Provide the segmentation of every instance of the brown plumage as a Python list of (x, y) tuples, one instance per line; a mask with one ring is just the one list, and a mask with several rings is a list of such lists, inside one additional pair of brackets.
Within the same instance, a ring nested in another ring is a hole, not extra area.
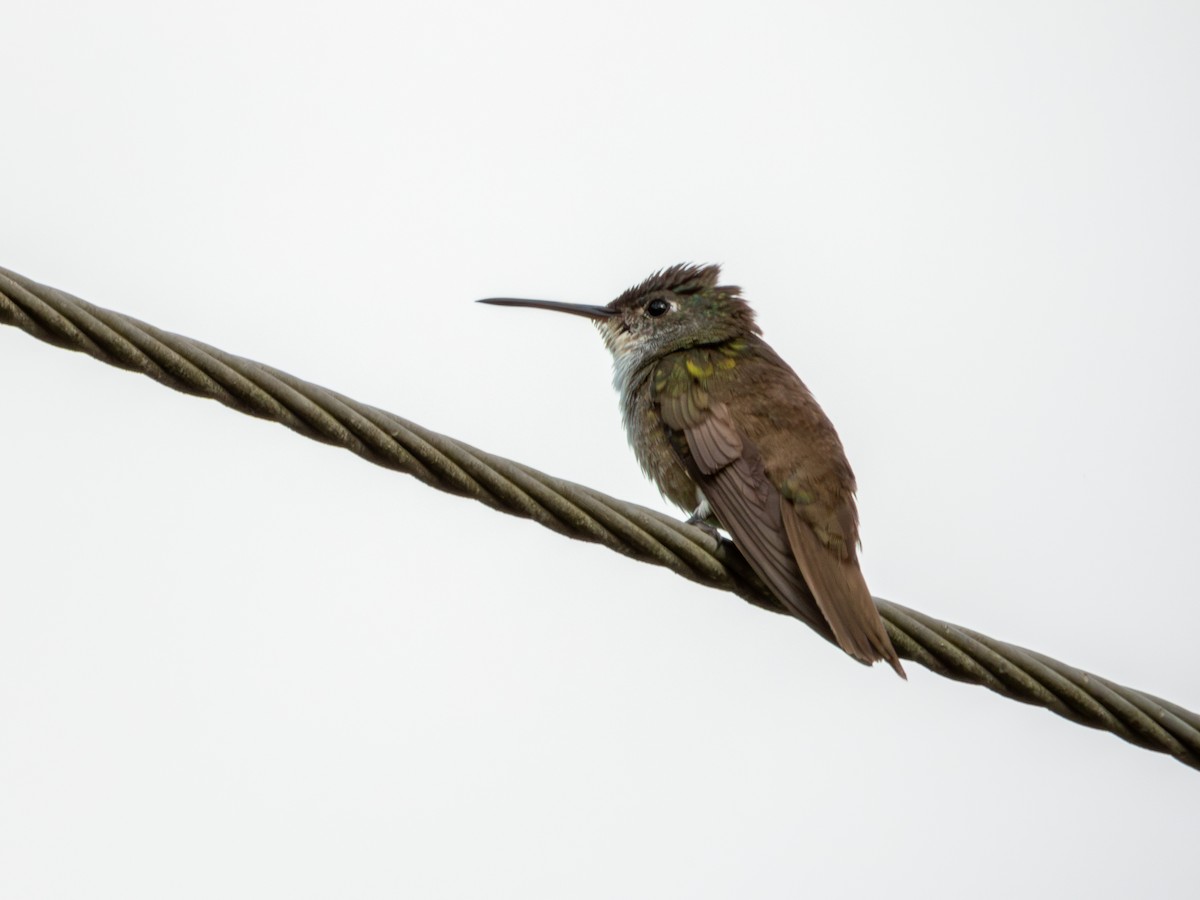
[(761, 338), (753, 314), (736, 287), (718, 285), (718, 267), (677, 266), (660, 272), (602, 308), (508, 299), (482, 302), (550, 308), (582, 315), (594, 320), (614, 357), (614, 382), (621, 394), (625, 427), (641, 467), (672, 502), (727, 530), (745, 558), (789, 612), (863, 663), (885, 660), (904, 678), (904, 671), (862, 575), (857, 559), (858, 531), (854, 477), (832, 424), (792, 369)]

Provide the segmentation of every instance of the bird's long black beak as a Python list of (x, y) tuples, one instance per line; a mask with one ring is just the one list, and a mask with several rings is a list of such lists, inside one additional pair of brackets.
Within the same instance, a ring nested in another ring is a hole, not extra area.
[(599, 321), (613, 316), (614, 312), (606, 306), (599, 306), (569, 303), (554, 301), (547, 301), (512, 298), (487, 298), (476, 301), (485, 304), (510, 307), (525, 307), (558, 311)]

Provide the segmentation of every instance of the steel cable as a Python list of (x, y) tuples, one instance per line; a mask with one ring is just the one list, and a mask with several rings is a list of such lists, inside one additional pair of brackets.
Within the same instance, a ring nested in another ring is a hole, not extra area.
[[(100, 307), (0, 268), (0, 320), (51, 344), (89, 354), (102, 362), (142, 373), (176, 390), (213, 399), (244, 413), (277, 422), (309, 438), (348, 449), (371, 462), (409, 474), (434, 488), (475, 499), (499, 511), (530, 519), (569, 537), (598, 543), (629, 557), (665, 567), (700, 584), (727, 590), (769, 611), (785, 613), (731, 545), (668, 516), (485, 452), (276, 369), (231, 354)], [(1146, 693), (1111, 682), (1051, 658), (933, 618), (898, 604), (875, 598), (899, 655), (946, 677), (983, 686), (1006, 697), (1045, 708), (1077, 723), (1111, 732), (1133, 744), (1170, 755), (1192, 768), (1200, 768), (1200, 715)]]

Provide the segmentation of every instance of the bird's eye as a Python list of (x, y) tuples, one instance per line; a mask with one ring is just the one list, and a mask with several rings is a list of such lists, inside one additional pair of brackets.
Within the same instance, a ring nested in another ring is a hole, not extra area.
[(671, 309), (671, 304), (663, 299), (659, 298), (650, 301), (645, 308), (646, 314), (652, 317), (658, 317), (663, 315)]

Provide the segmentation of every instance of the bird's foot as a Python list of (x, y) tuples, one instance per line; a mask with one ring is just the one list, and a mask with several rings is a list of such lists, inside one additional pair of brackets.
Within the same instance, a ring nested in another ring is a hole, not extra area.
[(698, 513), (691, 515), (685, 523), (699, 529), (715, 540), (720, 543), (722, 538), (717, 527), (716, 527)]

